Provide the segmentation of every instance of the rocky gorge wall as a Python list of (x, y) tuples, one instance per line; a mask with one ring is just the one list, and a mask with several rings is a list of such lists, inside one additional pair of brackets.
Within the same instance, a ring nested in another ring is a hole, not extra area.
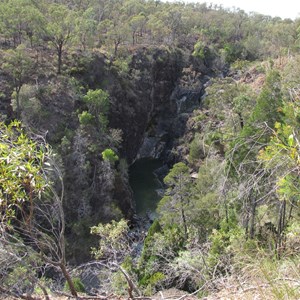
[[(29, 79), (21, 92), (22, 100), (22, 108), (21, 119), (32, 131), (41, 135), (51, 144), (57, 154), (58, 163), (64, 174), (65, 192), (65, 202), (69, 256), (73, 262), (79, 262), (88, 258), (91, 245), (96, 242), (89, 234), (90, 227), (100, 222), (104, 222), (122, 215), (129, 219), (134, 215), (135, 207), (124, 161), (129, 165), (141, 158), (156, 158), (170, 166), (180, 158), (181, 153), (173, 151), (177, 141), (185, 132), (186, 122), (193, 109), (199, 107), (204, 91), (204, 85), (214, 73), (212, 72), (213, 60), (205, 63), (180, 49), (150, 48), (141, 47), (131, 52), (131, 59), (126, 70), (121, 71), (104, 54), (94, 53), (84, 56), (81, 52), (67, 56), (65, 75), (56, 76), (41, 69), (35, 80)], [(120, 162), (114, 165), (108, 164), (102, 160), (101, 153), (106, 147), (114, 147), (109, 133), (101, 132), (91, 126), (83, 126), (79, 123), (78, 114), (86, 108), (80, 97), (81, 89), (99, 89), (107, 90), (110, 96), (109, 128), (122, 131), (122, 142), (118, 149)], [(9, 79), (1, 75), (1, 86), (5, 87), (1, 110), (8, 115), (12, 115), (10, 102)]]
[[(188, 118), (195, 108), (200, 108), (201, 98), (205, 92), (205, 83), (215, 74), (211, 71), (213, 63), (206, 65), (200, 60), (177, 49), (157, 49), (139, 48), (133, 54), (126, 73), (121, 73), (113, 67), (108, 67), (98, 55), (91, 63), (91, 67), (87, 69), (89, 73), (85, 74), (85, 80), (91, 88), (101, 88), (107, 90), (110, 95), (110, 105), (109, 124), (111, 128), (121, 129), (123, 141), (119, 150), (120, 157), (125, 158), (129, 166), (138, 159), (147, 158), (160, 159), (165, 165), (164, 172), (174, 163), (180, 159), (181, 153), (174, 151), (178, 139), (184, 135)], [(118, 176), (119, 180), (114, 182), (113, 193), (111, 193), (111, 201), (115, 201), (126, 217), (130, 219), (135, 209), (128, 180)]]
[(129, 66), (129, 78), (126, 80), (127, 84), (125, 87), (121, 84), (112, 86), (108, 88), (112, 97), (112, 109), (110, 119), (110, 123), (113, 128), (122, 128), (124, 141), (122, 145), (122, 153), (130, 164), (137, 159), (142, 158), (159, 158), (171, 164), (175, 158), (171, 151), (176, 140), (184, 134), (186, 122), (190, 113), (200, 105), (201, 98), (204, 93), (204, 85), (212, 75), (210, 68), (191, 56), (187, 56), (182, 51), (178, 50), (146, 49), (142, 48), (135, 53)]

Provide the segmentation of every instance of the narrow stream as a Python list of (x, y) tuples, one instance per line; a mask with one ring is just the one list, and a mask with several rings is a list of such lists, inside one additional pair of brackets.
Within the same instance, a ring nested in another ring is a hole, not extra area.
[(133, 193), (134, 198), (136, 205), (136, 210), (138, 215), (143, 216), (148, 212), (155, 212), (157, 204), (161, 198), (157, 191), (162, 188), (161, 184), (153, 172), (158, 168), (162, 167), (163, 163), (161, 161), (153, 159), (140, 159), (135, 162), (129, 169), (130, 183)]

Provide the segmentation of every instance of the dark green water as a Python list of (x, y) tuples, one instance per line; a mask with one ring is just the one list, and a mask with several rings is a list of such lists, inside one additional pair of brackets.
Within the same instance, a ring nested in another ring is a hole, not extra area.
[(161, 188), (161, 184), (153, 173), (154, 171), (162, 166), (162, 162), (158, 160), (150, 159), (140, 159), (135, 162), (129, 169), (130, 183), (133, 193), (134, 198), (136, 205), (137, 215), (144, 215), (148, 211), (154, 212), (156, 208), (158, 202), (162, 197), (158, 195), (157, 190)]

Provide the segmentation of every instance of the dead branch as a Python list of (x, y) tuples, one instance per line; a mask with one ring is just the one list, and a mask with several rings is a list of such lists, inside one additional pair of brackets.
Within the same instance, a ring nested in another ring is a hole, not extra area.
[(207, 283), (206, 281), (204, 285), (203, 285), (197, 290), (192, 293), (184, 295), (177, 299), (178, 300), (182, 300), (186, 298), (186, 297), (193, 296), (195, 295), (203, 289), (204, 289), (204, 287), (208, 284), (208, 280)]

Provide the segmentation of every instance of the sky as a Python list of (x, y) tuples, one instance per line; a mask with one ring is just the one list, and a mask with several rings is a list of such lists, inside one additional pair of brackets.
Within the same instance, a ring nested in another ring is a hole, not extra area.
[(229, 8), (234, 7), (239, 8), (247, 12), (255, 12), (267, 15), (274, 17), (278, 16), (282, 18), (289, 18), (294, 19), (300, 16), (300, 0), (206, 0), (208, 1), (202, 0), (184, 0), (184, 2), (198, 2), (202, 3), (204, 2), (218, 4), (222, 4), (224, 8)]

